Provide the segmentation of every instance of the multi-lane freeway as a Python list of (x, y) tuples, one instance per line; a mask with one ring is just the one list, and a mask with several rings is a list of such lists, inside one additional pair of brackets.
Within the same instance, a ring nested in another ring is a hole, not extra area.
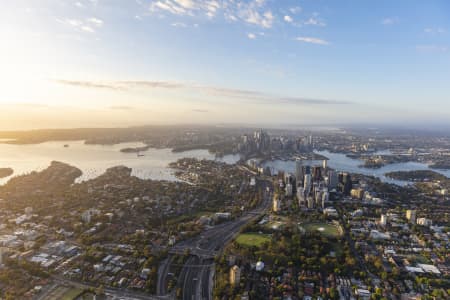
[[(117, 288), (108, 287), (103, 290), (109, 299), (118, 300), (167, 300), (171, 298), (168, 296), (155, 296), (140, 292)], [(93, 284), (78, 282), (80, 281), (71, 280), (64, 278), (60, 276), (52, 275), (53, 284), (46, 289), (41, 293), (37, 295), (34, 299), (37, 300), (50, 299), (48, 298), (55, 299), (52, 295), (58, 287), (62, 286), (65, 287), (73, 287), (77, 288), (81, 290), (85, 290), (91, 288), (96, 288), (97, 286)]]
[[(214, 275), (214, 257), (222, 251), (224, 246), (238, 234), (242, 227), (263, 214), (268, 208), (270, 204), (272, 196), (270, 192), (265, 191), (263, 201), (259, 207), (246, 213), (239, 218), (232, 221), (220, 224), (204, 231), (198, 236), (188, 240), (180, 242), (171, 249), (168, 253), (175, 254), (185, 253), (188, 249), (190, 256), (183, 267), (178, 278), (177, 288), (180, 288), (182, 292), (182, 298), (186, 300), (201, 299), (212, 300), (212, 294)], [(167, 295), (167, 277), (172, 261), (170, 255), (167, 260), (161, 264), (158, 275), (158, 295)], [(266, 190), (266, 187), (270, 185), (270, 182), (263, 181), (258, 183)]]

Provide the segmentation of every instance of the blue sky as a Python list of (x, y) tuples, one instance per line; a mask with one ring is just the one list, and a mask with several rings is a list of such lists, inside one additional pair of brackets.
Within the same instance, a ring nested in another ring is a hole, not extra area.
[(100, 0), (58, 1), (54, 0), (30, 1), (7, 1), (0, 13), (2, 42), (0, 78), (6, 87), (0, 94), (0, 104), (8, 115), (8, 124), (0, 122), (0, 127), (17, 127), (27, 117), (32, 117), (36, 127), (132, 125), (151, 123), (305, 123), (356, 123), (360, 122), (447, 123), (450, 118), (450, 3), (446, 1), (324, 1), (256, 0), (248, 1), (226, 0), (138, 0), (134, 1)]

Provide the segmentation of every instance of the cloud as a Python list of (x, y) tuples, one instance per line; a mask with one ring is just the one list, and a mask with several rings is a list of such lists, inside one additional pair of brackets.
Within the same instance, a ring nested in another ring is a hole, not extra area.
[(140, 87), (155, 88), (176, 89), (182, 88), (185, 87), (185, 84), (177, 82), (161, 81), (117, 81), (116, 80), (115, 85), (121, 88), (132, 87)]
[(424, 32), (431, 35), (437, 35), (446, 33), (446, 30), (444, 28), (438, 27), (440, 28), (426, 28), (425, 27)]
[(242, 19), (247, 23), (257, 25), (264, 28), (271, 28), (273, 24), (274, 19), (274, 15), (273, 14), (270, 10), (263, 13), (262, 14), (256, 10), (252, 9), (253, 8), (249, 8), (247, 9), (241, 10), (240, 14)]
[(150, 11), (163, 11), (168, 12), (172, 14), (179, 15), (186, 15), (193, 16), (198, 13), (200, 13), (210, 18), (215, 17), (218, 11), (221, 7), (221, 2), (214, 0), (161, 0), (157, 1), (152, 1), (150, 5)]
[(96, 31), (91, 27), (86, 25), (84, 25), (80, 27), (81, 30), (86, 32), (93, 33)]
[(306, 98), (296, 97), (283, 97), (285, 98), (280, 98), (280, 102), (295, 104), (302, 104), (323, 105), (331, 105), (335, 104), (342, 105), (353, 104), (352, 102), (346, 101), (333, 100), (321, 99)]
[(65, 85), (82, 87), (91, 88), (106, 89), (119, 90), (123, 89), (116, 85), (108, 83), (95, 82), (89, 81), (80, 81), (72, 80), (56, 79), (58, 80), (53, 80), (54, 82)]
[(104, 24), (103, 20), (96, 18), (90, 18), (86, 20), (88, 21), (86, 22), (88, 22), (94, 25), (99, 27), (103, 26), (103, 22)]
[(30, 108), (33, 109), (46, 109), (50, 107), (49, 105), (40, 103), (26, 102), (17, 102), (13, 103), (10, 104), (6, 103), (4, 104), (9, 105), (11, 105), (12, 106)]
[(208, 113), (209, 111), (210, 110), (200, 109), (192, 109), (193, 112), (200, 113)]
[(449, 51), (449, 47), (445, 46), (430, 44), (432, 45), (418, 45), (416, 46), (416, 50), (423, 53), (445, 53)]
[(152, 2), (150, 9), (153, 11), (160, 10), (167, 11), (173, 14), (181, 15), (189, 13), (187, 11), (187, 10), (182, 7), (177, 5), (171, 1), (157, 1), (153, 3)]
[(237, 89), (218, 87), (201, 86), (197, 87), (200, 88), (208, 93), (213, 95), (225, 97), (240, 98), (254, 99), (261, 98), (265, 96), (265, 94), (261, 92), (248, 90)]
[(202, 16), (211, 19), (215, 18), (219, 13), (224, 16), (227, 20), (234, 22), (240, 21), (265, 28), (271, 28), (275, 19), (273, 12), (267, 8), (266, 1), (262, 0), (254, 0), (246, 2), (240, 1), (195, 0), (154, 0), (150, 2), (150, 11), (153, 12), (168, 13), (180, 16), (200, 17)]
[(94, 28), (99, 28), (103, 26), (103, 21), (97, 18), (91, 17), (93, 18), (81, 19), (68, 19), (70, 18), (62, 19), (56, 19), (56, 21), (67, 26), (71, 27), (76, 30), (84, 32), (93, 33), (95, 33), (96, 29)]
[(284, 19), (285, 22), (292, 23), (293, 22), (293, 18), (290, 16), (289, 15), (285, 15), (283, 19)]
[(248, 33), (247, 36), (249, 39), (256, 39), (256, 35), (253, 33)]
[(109, 108), (113, 110), (133, 110), (134, 108), (135, 107), (127, 106), (110, 106)]
[(87, 88), (108, 89), (115, 91), (131, 91), (136, 88), (159, 89), (175, 90), (182, 89), (200, 92), (209, 95), (225, 98), (245, 100), (254, 104), (268, 104), (281, 103), (290, 104), (313, 105), (337, 105), (352, 104), (352, 102), (342, 101), (337, 101), (325, 99), (318, 99), (299, 97), (283, 97), (259, 91), (222, 87), (208, 86), (196, 84), (165, 81), (111, 81), (105, 82), (68, 80), (60, 79), (54, 81), (60, 84)]
[(304, 22), (302, 23), (305, 25), (317, 26), (321, 27), (325, 27), (326, 25), (326, 24), (323, 20), (316, 18), (312, 17), (310, 18)]
[(393, 25), (399, 22), (399, 18), (397, 17), (390, 17), (386, 18), (385, 17), (382, 21), (381, 19), (381, 24), (384, 25)]
[(311, 37), (298, 37), (294, 39), (301, 42), (316, 44), (319, 45), (328, 45), (331, 44), (327, 41), (319, 38)]
[(185, 87), (185, 85), (181, 83), (174, 82), (160, 81), (83, 81), (75, 80), (55, 79), (54, 82), (65, 85), (82, 87), (89, 88), (105, 89), (118, 90), (127, 90), (140, 87), (149, 88), (153, 88), (176, 89)]
[(297, 14), (301, 12), (302, 10), (303, 9), (299, 6), (295, 6), (297, 7), (292, 7), (288, 10), (293, 14)]
[(176, 27), (186, 28), (188, 26), (184, 23), (180, 22), (174, 22), (176, 23), (172, 23), (171, 26)]

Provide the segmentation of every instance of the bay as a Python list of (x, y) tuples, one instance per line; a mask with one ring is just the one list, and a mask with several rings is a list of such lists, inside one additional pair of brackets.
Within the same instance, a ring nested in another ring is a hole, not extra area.
[(132, 168), (132, 175), (145, 179), (164, 180), (175, 181), (174, 170), (168, 167), (169, 163), (185, 157), (203, 159), (215, 160), (233, 164), (239, 160), (239, 155), (228, 155), (221, 157), (217, 157), (204, 149), (181, 152), (173, 152), (168, 148), (162, 149), (150, 148), (139, 153), (144, 156), (139, 156), (135, 153), (124, 153), (119, 150), (126, 148), (131, 148), (144, 146), (144, 143), (124, 143), (112, 145), (89, 145), (84, 143), (84, 141), (77, 141), (63, 142), (59, 141), (57, 142), (48, 142), (37, 144), (22, 145), (8, 144), (0, 144), (0, 167), (11, 167), (14, 171), (13, 175), (0, 179), (0, 184), (4, 184), (11, 178), (15, 176), (29, 173), (33, 171), (39, 171), (48, 167), (52, 161), (60, 161), (71, 165), (80, 169), (84, 173), (75, 182), (80, 182), (94, 178), (104, 173), (106, 169), (114, 166), (123, 165)]
[[(430, 170), (440, 173), (450, 178), (450, 170), (437, 170), (429, 168), (427, 164), (412, 162), (390, 164), (377, 169), (365, 168), (360, 166), (363, 162), (362, 160), (350, 158), (341, 153), (332, 153), (328, 151), (316, 151), (314, 152), (329, 158), (328, 166), (338, 171), (361, 174), (369, 176), (373, 176), (378, 178), (384, 182), (402, 186), (411, 183), (407, 181), (397, 180), (388, 177), (384, 174), (391, 172), (398, 171)], [(263, 166), (271, 168), (274, 172), (283, 171), (291, 172), (295, 174), (295, 161), (272, 160), (264, 162)], [(322, 161), (309, 161), (309, 165), (321, 165)], [(385, 154), (390, 154), (389, 150), (382, 153)], [(308, 162), (304, 162), (304, 164), (308, 164)]]

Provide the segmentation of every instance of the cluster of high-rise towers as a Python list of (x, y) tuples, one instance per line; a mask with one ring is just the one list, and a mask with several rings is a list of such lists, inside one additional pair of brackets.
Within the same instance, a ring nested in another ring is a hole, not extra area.
[(328, 167), (327, 160), (323, 160), (322, 165), (310, 165), (308, 161), (296, 160), (296, 167), (295, 174), (284, 172), (279, 172), (278, 177), (278, 183), (277, 192), (274, 197), (273, 210), (277, 211), (281, 209), (284, 203), (289, 203), (297, 199), (299, 207), (311, 209), (319, 208), (324, 209), (326, 204), (329, 200), (334, 200), (339, 195), (350, 195), (352, 188), (352, 180), (350, 174), (338, 172)]

